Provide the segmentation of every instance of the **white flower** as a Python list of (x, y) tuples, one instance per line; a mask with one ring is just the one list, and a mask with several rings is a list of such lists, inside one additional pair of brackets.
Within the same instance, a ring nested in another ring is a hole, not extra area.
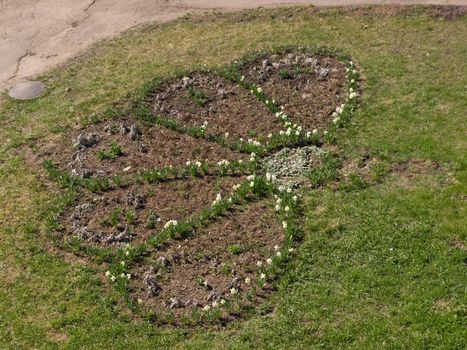
[(269, 100), (266, 100), (265, 103), (268, 104), (269, 104)]
[(283, 135), (284, 133), (283, 129), (282, 131), (281, 129), (279, 132), (280, 135)]
[(245, 277), (245, 282), (246, 284), (250, 284), (251, 282), (251, 280), (248, 276), (246, 279)]
[(112, 274), (111, 273), (110, 271), (106, 271), (105, 276), (108, 277)]
[(240, 79), (240, 81), (244, 81), (245, 77), (242, 75)]
[(333, 123), (336, 124), (341, 120), (339, 119), (341, 118), (337, 117), (333, 119)]
[(306, 134), (306, 138), (310, 138), (311, 134), (311, 133), (309, 130)]
[[(276, 201), (276, 203), (281, 204), (282, 200), (279, 196)], [(282, 187), (281, 185), (280, 187)]]
[(294, 252), (294, 248), (290, 248), (287, 250), (291, 253)]
[(240, 188), (240, 184), (237, 184), (233, 185), (232, 189), (233, 187), (233, 190), (238, 190), (236, 189)]
[(283, 221), (282, 224), (283, 228), (286, 229), (287, 227), (287, 222)]
[(129, 256), (130, 252), (127, 250), (125, 253), (126, 256)]
[(271, 174), (270, 173), (266, 173), (266, 179), (267, 181), (271, 181)]
[(286, 192), (289, 193), (293, 192), (292, 191), (292, 189), (291, 188), (287, 188)]
[(255, 175), (254, 174), (252, 175), (247, 176), (247, 180), (249, 180), (250, 181), (255, 179)]
[(272, 259), (270, 258), (269, 257), (266, 261), (267, 264), (270, 265), (272, 264)]
[(121, 261), (120, 264), (121, 266), (125, 266), (125, 261)]
[(225, 134), (226, 139), (227, 138), (229, 137), (229, 133), (227, 131)]
[(295, 133), (296, 136), (299, 136), (300, 135), (300, 131), (297, 130)]
[(294, 199), (292, 200), (296, 202), (298, 199), (298, 198), (295, 194), (292, 199)]
[(233, 288), (232, 289), (231, 287), (230, 292), (232, 295), (236, 295), (238, 293), (237, 289)]
[(125, 278), (125, 274), (123, 273), (121, 273), (120, 277), (123, 278)]
[(264, 264), (260, 261), (257, 261), (256, 265), (259, 267), (260, 267)]
[(221, 299), (220, 302), (222, 305), (226, 303), (227, 302), (223, 299)]
[(257, 90), (258, 93), (261, 93), (262, 92), (262, 88), (260, 87), (258, 87)]
[(312, 133), (316, 135), (317, 133), (318, 135), (318, 130), (317, 129), (313, 129)]
[(279, 246), (277, 245), (275, 245), (274, 248), (275, 251), (278, 251), (279, 250)]
[(281, 257), (281, 253), (279, 250), (276, 254), (277, 257)]
[(116, 279), (116, 277), (112, 275), (110, 278), (110, 279), (113, 283)]
[(170, 220), (166, 222), (164, 226), (164, 228), (167, 228), (171, 226), (176, 226), (178, 224), (177, 220)]
[(260, 274), (260, 279), (264, 280), (266, 277), (267, 276), (263, 273)]
[(186, 163), (187, 166), (190, 166), (191, 165), (191, 161), (189, 160), (187, 160)]
[(128, 273), (126, 276), (129, 281), (131, 278), (131, 274)]
[(273, 134), (272, 136), (272, 133), (270, 133), (266, 136), (269, 138), (272, 138)]
[(137, 299), (138, 304), (142, 304), (143, 302), (144, 301), (140, 298)]
[(285, 187), (281, 185), (281, 186), (278, 187), (278, 189), (281, 193), (282, 192), (285, 190)]
[(212, 307), (215, 308), (218, 306), (218, 302), (216, 301), (215, 300), (212, 304)]
[(356, 97), (357, 95), (357, 93), (355, 92), (351, 92), (349, 95), (349, 99), (352, 99)]
[(328, 133), (328, 131), (326, 130), (322, 133), (325, 135), (329, 134)]
[(281, 205), (277, 204), (275, 206), (275, 210), (278, 211), (279, 211), (281, 207), (279, 206)]
[(198, 167), (202, 167), (200, 166), (202, 165), (200, 161), (196, 161), (195, 165)]
[(229, 203), (232, 203), (232, 197), (230, 197), (227, 199)]
[(210, 306), (209, 305), (205, 305), (203, 308), (204, 311), (209, 311), (210, 310)]
[(286, 206), (284, 209), (285, 212), (289, 212), (290, 210), (289, 206)]
[(254, 181), (253, 181), (251, 182), (250, 183), (250, 187), (254, 187)]

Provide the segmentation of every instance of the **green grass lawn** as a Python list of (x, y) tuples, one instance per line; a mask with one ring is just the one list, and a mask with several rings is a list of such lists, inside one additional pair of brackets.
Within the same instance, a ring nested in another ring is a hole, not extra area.
[[(467, 118), (467, 17), (441, 21), (419, 7), (386, 17), (381, 11), (353, 12), (329, 9), (318, 12), (309, 7), (258, 11), (216, 16), (186, 17), (175, 22), (132, 30), (117, 39), (101, 43), (76, 60), (41, 77), (48, 86), (48, 93), (37, 101), (14, 102), (3, 94), (0, 102), (0, 348), (187, 348), (191, 349), (234, 348), (299, 348), (411, 349), (428, 348), (464, 349), (467, 343), (466, 316)], [(274, 311), (237, 322), (222, 329), (157, 327), (132, 315), (116, 292), (97, 273), (99, 266), (85, 265), (79, 258), (55, 250), (47, 237), (44, 217), (57, 196), (45, 189), (42, 169), (31, 168), (25, 160), (26, 151), (50, 139), (66, 135), (93, 113), (101, 112), (135, 94), (147, 81), (204, 65), (215, 66), (230, 62), (250, 51), (286, 44), (299, 45), (323, 45), (338, 48), (353, 56), (364, 78), (361, 106), (349, 127), (339, 131), (337, 145), (349, 159), (356, 159), (365, 151), (391, 165), (420, 158), (440, 163), (440, 169), (426, 169), (408, 178), (397, 173), (389, 174), (378, 186), (337, 188), (331, 185), (305, 192), (306, 216), (305, 239), (295, 259), (278, 282), (278, 291), (268, 300)]]

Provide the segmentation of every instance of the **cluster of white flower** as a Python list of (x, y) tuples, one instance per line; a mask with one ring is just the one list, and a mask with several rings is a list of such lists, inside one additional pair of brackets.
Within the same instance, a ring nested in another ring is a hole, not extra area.
[(274, 174), (266, 173), (266, 180), (269, 182), (275, 182), (277, 179), (276, 175)]
[(256, 159), (256, 153), (254, 152), (252, 152), (250, 156), (250, 162), (254, 162)]
[(166, 229), (170, 227), (171, 226), (177, 226), (178, 224), (177, 220), (171, 220), (167, 221), (164, 225), (165, 230)]
[(248, 139), (248, 144), (253, 144), (255, 146), (261, 146), (261, 143), (258, 141), (252, 139)]
[(216, 196), (215, 200), (213, 201), (212, 206), (214, 206), (218, 204), (222, 199), (222, 197), (220, 193), (219, 192)]
[(224, 159), (220, 161), (216, 164), (219, 166), (226, 166), (230, 165), (230, 162), (227, 160)]
[[(105, 276), (109, 278), (112, 282), (116, 281), (117, 277), (113, 275), (110, 271), (106, 271)], [(120, 276), (121, 278), (126, 279), (131, 279), (131, 274), (129, 274), (121, 273)], [(124, 265), (123, 263), (122, 267)]]
[(201, 127), (202, 130), (204, 131), (208, 125), (208, 121), (204, 121), (204, 122)]

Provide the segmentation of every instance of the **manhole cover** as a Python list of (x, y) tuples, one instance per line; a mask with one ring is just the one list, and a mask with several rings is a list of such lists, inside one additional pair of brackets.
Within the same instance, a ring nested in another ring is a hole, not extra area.
[(43, 83), (38, 81), (27, 81), (18, 84), (13, 87), (9, 90), (9, 94), (12, 98), (20, 100), (28, 100), (36, 98), (41, 96), (45, 92), (45, 87)]

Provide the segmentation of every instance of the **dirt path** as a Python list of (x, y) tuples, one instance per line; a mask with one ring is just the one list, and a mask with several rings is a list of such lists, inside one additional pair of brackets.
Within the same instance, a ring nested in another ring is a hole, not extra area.
[(37, 74), (72, 57), (97, 40), (113, 36), (135, 25), (151, 21), (168, 21), (187, 13), (211, 10), (231, 10), (264, 6), (277, 6), (289, 4), (312, 4), (318, 6), (325, 6), (375, 3), (380, 4), (394, 3), (399, 4), (467, 4), (467, 0), (399, 0), (393, 1), (381, 0), (188, 0), (22, 0), (0, 0), (0, 90), (7, 88), (27, 77)]

